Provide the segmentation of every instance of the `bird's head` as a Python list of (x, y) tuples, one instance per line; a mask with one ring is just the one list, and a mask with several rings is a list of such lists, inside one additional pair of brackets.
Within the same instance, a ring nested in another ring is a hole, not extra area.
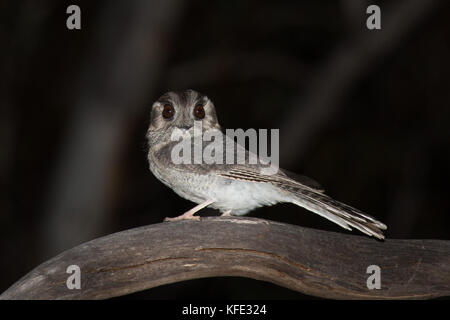
[(183, 91), (173, 91), (163, 94), (153, 105), (151, 111), (151, 116), (150, 125), (148, 129), (149, 134), (165, 132), (171, 131), (176, 128), (185, 131), (189, 131), (193, 129), (195, 121), (200, 121), (202, 126), (203, 131), (211, 129), (220, 129), (214, 105), (208, 97), (193, 90), (187, 90)]

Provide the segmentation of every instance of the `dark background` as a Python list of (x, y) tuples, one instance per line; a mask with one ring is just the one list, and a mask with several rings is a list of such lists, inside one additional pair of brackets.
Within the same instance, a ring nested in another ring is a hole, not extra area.
[[(111, 233), (143, 225), (161, 222), (165, 216), (177, 216), (195, 205), (179, 197), (156, 179), (147, 168), (145, 136), (151, 103), (166, 91), (191, 88), (208, 95), (215, 103), (221, 125), (225, 128), (280, 128), (280, 167), (309, 176), (320, 182), (331, 196), (371, 214), (388, 225), (387, 238), (450, 239), (450, 129), (450, 2), (429, 0), (377, 1), (332, 0), (322, 1), (186, 1), (176, 0), (142, 1), (11, 1), (0, 1), (0, 76), (0, 172), (3, 189), (0, 196), (0, 293), (37, 265), (60, 252), (83, 242)], [(268, 283), (239, 278), (215, 278), (189, 281), (148, 290), (124, 298), (312, 298)], [(320, 229), (348, 232), (328, 221), (293, 205), (288, 204), (254, 210), (253, 216)], [(382, 7), (382, 29), (371, 31), (366, 28), (366, 6), (375, 3)], [(80, 5), (82, 30), (66, 29), (66, 9), (69, 4)], [(215, 210), (203, 210), (201, 215), (218, 214)]]

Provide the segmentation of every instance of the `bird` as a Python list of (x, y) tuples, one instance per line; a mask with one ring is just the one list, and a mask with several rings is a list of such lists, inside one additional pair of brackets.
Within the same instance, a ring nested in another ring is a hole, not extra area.
[[(291, 203), (304, 208), (325, 218), (350, 231), (354, 228), (369, 236), (382, 240), (387, 226), (373, 217), (357, 209), (336, 200), (326, 195), (323, 188), (313, 179), (279, 168), (275, 174), (264, 172), (265, 165), (260, 161), (253, 163), (230, 163), (223, 161), (208, 163), (196, 161), (174, 161), (174, 148), (180, 144), (180, 137), (196, 137), (200, 134), (195, 132), (196, 124), (201, 124), (200, 136), (208, 131), (218, 135), (223, 134), (223, 130), (219, 123), (215, 106), (208, 97), (196, 91), (190, 90), (172, 91), (165, 93), (153, 103), (150, 113), (150, 122), (146, 135), (148, 143), (148, 152), (147, 156), (150, 170), (154, 176), (180, 196), (197, 204), (197, 205), (183, 214), (176, 217), (167, 217), (164, 221), (193, 220), (200, 220), (199, 216), (194, 214), (206, 207), (219, 210), (223, 216), (242, 216), (259, 207), (274, 205), (278, 203)], [(196, 139), (185, 140), (195, 148)], [(247, 160), (253, 154), (246, 149), (245, 154)], [(200, 140), (202, 151), (205, 147), (205, 141)], [(178, 132), (178, 140), (174, 138), (174, 132)], [(222, 156), (218, 150), (216, 156)]]

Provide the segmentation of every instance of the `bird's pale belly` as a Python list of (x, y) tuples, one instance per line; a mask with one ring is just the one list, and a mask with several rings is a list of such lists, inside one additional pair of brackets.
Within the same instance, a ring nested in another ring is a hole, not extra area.
[[(269, 183), (242, 181), (214, 175), (203, 175), (189, 172), (174, 170), (163, 170), (164, 174), (158, 170), (152, 170), (159, 179), (174, 190), (179, 195), (184, 198), (199, 204), (210, 199), (216, 201), (208, 206), (223, 212), (230, 210), (232, 215), (242, 215), (258, 207), (276, 204), (284, 200), (284, 196), (280, 194), (279, 190)], [(171, 180), (171, 183), (166, 182)]]

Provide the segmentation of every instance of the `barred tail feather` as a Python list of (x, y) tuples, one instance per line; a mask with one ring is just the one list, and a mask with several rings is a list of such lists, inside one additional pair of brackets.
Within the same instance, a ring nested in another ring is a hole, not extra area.
[(372, 217), (354, 208), (335, 200), (328, 196), (318, 192), (302, 189), (298, 189), (294, 191), (290, 190), (296, 195), (296, 199), (291, 202), (317, 214), (331, 221), (348, 230), (352, 230), (351, 226), (370, 236), (373, 236), (379, 239), (384, 239), (384, 233), (380, 230), (386, 230), (387, 226), (381, 222), (376, 220)]

